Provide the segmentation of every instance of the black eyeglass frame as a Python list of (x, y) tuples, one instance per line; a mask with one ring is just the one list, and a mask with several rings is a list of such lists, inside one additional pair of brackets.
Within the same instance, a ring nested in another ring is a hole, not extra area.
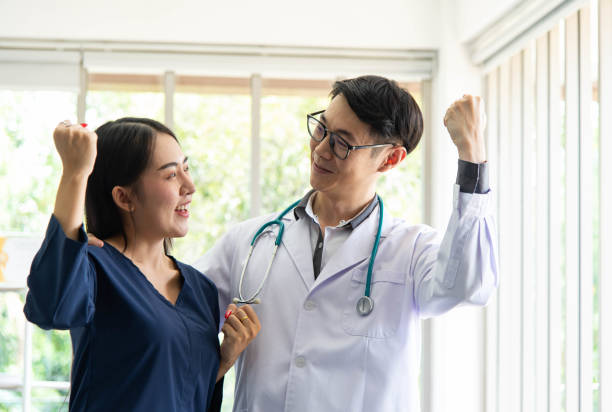
[[(307, 114), (307, 129), (311, 137), (314, 141), (319, 142), (323, 141), (328, 134), (330, 137), (328, 142), (333, 154), (340, 159), (344, 160), (347, 158), (351, 151), (356, 150), (368, 148), (380, 147), (389, 146), (395, 146), (395, 143), (374, 144), (368, 145), (352, 145), (350, 144), (338, 134), (330, 131), (320, 120), (314, 117), (326, 111), (324, 109), (319, 111)], [(322, 126), (324, 131), (323, 137), (319, 140), (315, 138), (310, 130), (309, 123), (311, 118)], [(335, 143), (335, 139), (339, 139), (348, 149), (345, 157), (340, 157), (334, 149)]]

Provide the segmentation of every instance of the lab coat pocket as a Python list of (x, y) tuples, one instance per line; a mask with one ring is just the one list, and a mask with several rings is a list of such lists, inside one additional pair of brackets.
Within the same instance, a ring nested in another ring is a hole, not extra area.
[(367, 276), (367, 269), (360, 269), (353, 272), (349, 287), (348, 296), (345, 302), (343, 317), (343, 327), (346, 333), (352, 335), (383, 339), (395, 335), (399, 326), (402, 312), (405, 292), (405, 273), (398, 271), (375, 269), (372, 276), (370, 296), (374, 302), (373, 310), (366, 316), (360, 315), (357, 310), (357, 302), (364, 295)]

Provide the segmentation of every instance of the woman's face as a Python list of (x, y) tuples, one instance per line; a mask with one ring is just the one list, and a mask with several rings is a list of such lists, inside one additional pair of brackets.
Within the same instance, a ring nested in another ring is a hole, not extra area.
[(170, 135), (163, 133), (158, 133), (154, 143), (152, 155), (149, 164), (135, 185), (135, 192), (133, 197), (134, 209), (132, 215), (136, 233), (155, 238), (184, 237), (188, 231), (189, 206), (195, 187), (189, 173), (188, 163), (177, 141)]

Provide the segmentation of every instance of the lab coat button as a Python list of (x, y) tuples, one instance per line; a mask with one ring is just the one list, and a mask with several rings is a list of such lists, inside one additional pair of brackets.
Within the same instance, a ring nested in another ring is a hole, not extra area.
[(310, 300), (309, 300), (305, 302), (304, 306), (305, 310), (310, 311), (314, 310), (315, 309), (317, 305), (314, 301)]
[(295, 366), (299, 368), (303, 368), (305, 366), (306, 362), (304, 357), (300, 356), (299, 356), (295, 358)]

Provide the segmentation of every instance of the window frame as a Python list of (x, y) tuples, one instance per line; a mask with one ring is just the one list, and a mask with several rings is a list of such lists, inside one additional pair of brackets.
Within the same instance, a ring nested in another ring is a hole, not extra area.
[[(87, 93), (91, 91), (127, 91), (138, 92), (163, 91), (165, 100), (164, 109), (165, 123), (172, 128), (174, 121), (174, 94), (183, 91), (211, 93), (215, 92), (251, 94), (251, 117), (250, 212), (251, 216), (258, 216), (261, 212), (261, 138), (260, 134), (261, 114), (261, 102), (264, 95), (276, 93), (281, 94), (303, 93), (313, 95), (322, 91), (328, 92), (335, 79), (307, 79), (265, 78), (255, 72), (248, 78), (213, 77), (209, 76), (178, 75), (173, 71), (167, 71), (162, 74), (148, 74), (88, 73), (81, 63), (78, 82), (79, 86), (77, 98), (77, 122), (85, 121)], [(62, 381), (37, 381), (33, 379), (32, 362), (32, 347), (33, 325), (26, 320), (24, 328), (23, 375), (20, 379), (0, 380), (0, 389), (22, 390), (23, 412), (32, 411), (32, 390), (38, 388), (49, 388), (70, 390), (70, 382)], [(424, 111), (428, 111), (431, 106), (431, 79), (426, 77), (416, 81), (399, 82), (400, 86), (412, 91), (417, 87), (423, 101)], [(428, 215), (424, 208), (430, 186), (426, 184), (429, 180), (428, 174), (429, 170), (426, 165), (426, 149), (421, 152), (422, 166), (423, 195), (421, 199), (423, 217)], [(28, 292), (24, 280), (23, 284), (0, 282), (0, 293), (11, 292)], [(421, 390), (426, 391), (428, 382), (423, 382)], [(429, 113), (424, 113), (428, 120)]]

